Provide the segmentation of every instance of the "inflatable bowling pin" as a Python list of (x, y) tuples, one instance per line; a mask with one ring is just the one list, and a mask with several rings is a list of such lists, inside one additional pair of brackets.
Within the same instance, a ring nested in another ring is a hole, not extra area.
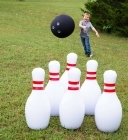
[(104, 88), (103, 92), (98, 101), (95, 108), (95, 120), (97, 128), (101, 131), (106, 132), (112, 132), (116, 131), (119, 127), (121, 123), (122, 117), (122, 107), (120, 101), (117, 96), (115, 89), (115, 84), (117, 76), (116, 72), (112, 70), (108, 70), (104, 72)]
[(51, 116), (58, 116), (59, 114), (59, 108), (60, 102), (62, 98), (65, 93), (65, 91), (63, 87), (60, 82), (59, 76), (60, 68), (60, 63), (58, 61), (54, 60), (52, 61), (50, 61), (48, 66), (49, 70), (49, 79), (48, 83), (45, 88), (46, 94), (50, 102), (51, 106)]
[(50, 118), (50, 114), (51, 108), (50, 103), (46, 95), (45, 96), (44, 85), (44, 81), (45, 73), (44, 69), (40, 68), (35, 68), (34, 70), (33, 68), (32, 74), (33, 84), (33, 88), (31, 93), (27, 100), (25, 107), (25, 115), (27, 124), (29, 128), (37, 130), (41, 129), (45, 129), (49, 124)]
[(81, 71), (77, 68), (72, 68), (69, 70), (68, 77), (68, 88), (65, 95), (64, 96), (60, 104), (59, 111), (59, 116), (61, 124), (61, 126), (67, 129), (78, 129), (82, 124), (84, 119), (85, 107), (84, 103), (80, 95), (79, 84), (81, 73)]
[(85, 110), (85, 115), (94, 115), (95, 107), (96, 104), (98, 100), (101, 95), (101, 90), (96, 78), (96, 74), (98, 66), (98, 62), (95, 60), (89, 60), (88, 62), (87, 60), (86, 67), (87, 71), (86, 74), (86, 78), (82, 85), (80, 89), (81, 94), (85, 104), (86, 112)]
[(60, 81), (62, 85), (63, 86), (65, 91), (67, 90), (68, 86), (68, 72), (70, 68), (76, 67), (77, 59), (78, 57), (76, 53), (69, 53), (67, 56), (67, 62), (66, 69), (60, 78)]

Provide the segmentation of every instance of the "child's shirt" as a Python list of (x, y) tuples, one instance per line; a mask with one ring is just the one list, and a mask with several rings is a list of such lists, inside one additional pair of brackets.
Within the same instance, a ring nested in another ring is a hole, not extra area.
[(92, 26), (91, 22), (86, 22), (83, 20), (81, 20), (79, 24), (83, 25), (81, 26), (86, 26), (86, 29), (81, 29), (80, 32), (80, 36), (85, 38), (88, 37), (89, 37), (89, 32), (90, 28), (93, 28), (93, 24)]

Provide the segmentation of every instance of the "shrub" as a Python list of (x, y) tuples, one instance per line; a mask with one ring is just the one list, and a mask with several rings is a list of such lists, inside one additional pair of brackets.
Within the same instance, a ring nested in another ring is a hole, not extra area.
[(84, 4), (85, 8), (85, 9), (80, 8), (82, 12), (89, 12), (91, 15), (91, 20), (94, 26), (96, 26), (96, 28), (103, 32), (111, 33), (115, 33), (115, 34), (123, 36), (128, 37), (128, 13), (127, 15), (128, 9), (128, 0), (103, 0), (91, 1), (91, 0)]

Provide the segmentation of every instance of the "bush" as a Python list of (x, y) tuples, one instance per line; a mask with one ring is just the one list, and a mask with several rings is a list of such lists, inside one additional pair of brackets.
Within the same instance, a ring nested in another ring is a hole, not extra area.
[(81, 7), (81, 11), (85, 13), (85, 12), (89, 12), (91, 15), (91, 20), (94, 26), (96, 26), (96, 28), (103, 32), (112, 33), (126, 37), (128, 37), (128, 13), (127, 15), (128, 9), (128, 0), (103, 0), (91, 1), (91, 0), (84, 4), (85, 8), (86, 9), (82, 9)]

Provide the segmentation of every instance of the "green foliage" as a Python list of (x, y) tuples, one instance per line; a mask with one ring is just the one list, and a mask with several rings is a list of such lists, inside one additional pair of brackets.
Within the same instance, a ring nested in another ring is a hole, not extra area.
[(85, 9), (80, 8), (82, 12), (87, 12), (91, 13), (91, 20), (98, 30), (103, 31), (109, 33), (114, 33), (118, 35), (125, 36), (123, 37), (128, 37), (128, 13), (127, 15), (128, 9), (128, 0), (99, 0), (95, 1), (89, 1), (84, 4), (85, 8)]

